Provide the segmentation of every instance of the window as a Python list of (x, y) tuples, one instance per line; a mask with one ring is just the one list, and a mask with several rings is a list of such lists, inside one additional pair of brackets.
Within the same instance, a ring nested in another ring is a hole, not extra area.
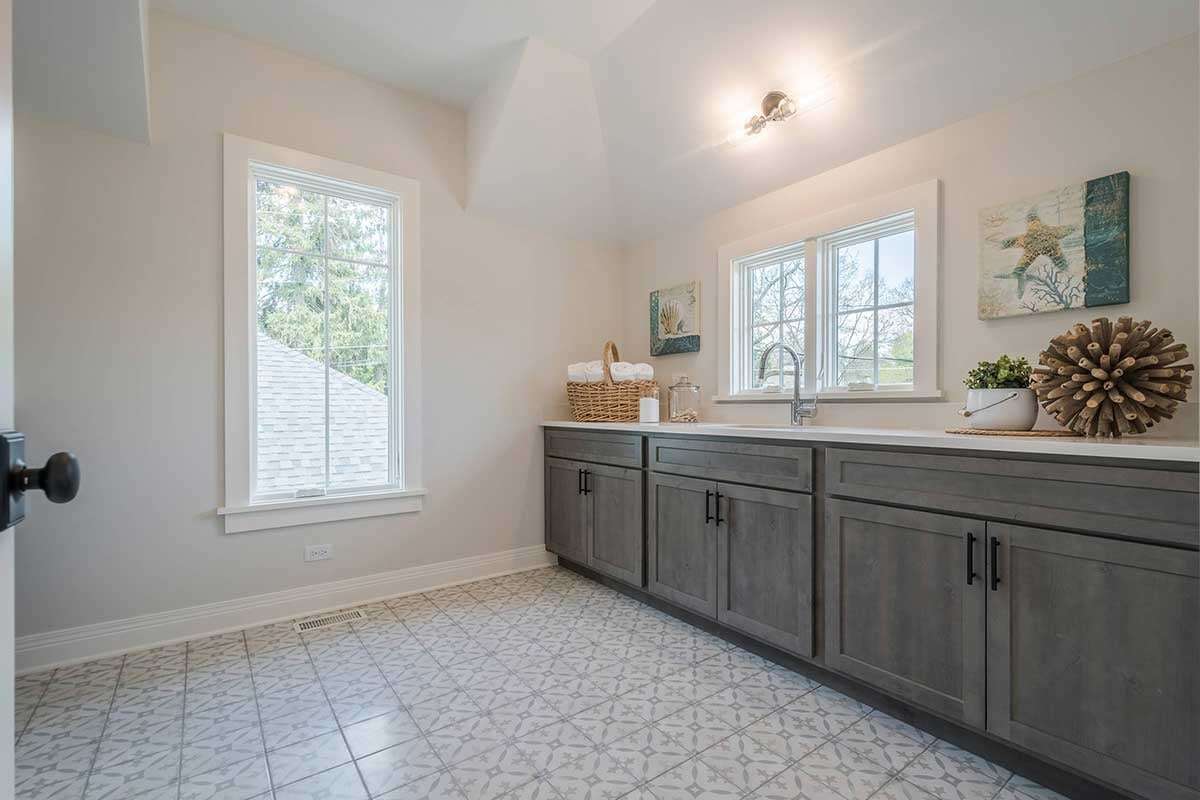
[(410, 399), (415, 390), (416, 280), (416, 186), (409, 180), (226, 135), (226, 262), (227, 472), (225, 517), (227, 532), (416, 510), (422, 491), (416, 488), (414, 417), (417, 407)]
[[(779, 391), (798, 385), (803, 395), (831, 398), (940, 397), (937, 385), (937, 295), (938, 185), (931, 182), (747, 239), (720, 249), (720, 397), (724, 401), (780, 400)], [(781, 347), (772, 352), (760, 379), (761, 354), (775, 342), (793, 349), (800, 360), (799, 374)]]
[(318, 496), (345, 491), (392, 487), (400, 484), (398, 427), (389, 389), (395, 373), (392, 331), (395, 224), (391, 197), (369, 193), (351, 193), (317, 176), (252, 164), (256, 277), (254, 476), (253, 499)]
[[(805, 364), (805, 247), (801, 244), (767, 252), (742, 263), (740, 273), (740, 293), (745, 299), (745, 317), (750, 357), (742, 363), (741, 385), (756, 389), (772, 385), (790, 388), (798, 379), (803, 387)], [(769, 347), (778, 343), (791, 348), (799, 358), (800, 374), (796, 374), (796, 363), (779, 347), (772, 351), (760, 377), (763, 355)]]
[(824, 261), (829, 271), (831, 329), (827, 338), (832, 346), (830, 371), (833, 386), (841, 388), (863, 387), (885, 389), (911, 388), (914, 380), (914, 295), (915, 231), (912, 213), (908, 213), (828, 237), (823, 240)]

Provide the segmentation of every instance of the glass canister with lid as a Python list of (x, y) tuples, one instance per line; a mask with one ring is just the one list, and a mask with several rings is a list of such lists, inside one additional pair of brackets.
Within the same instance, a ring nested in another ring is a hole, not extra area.
[(669, 388), (669, 422), (698, 422), (700, 406), (700, 386), (691, 383), (687, 375), (680, 375), (677, 382)]

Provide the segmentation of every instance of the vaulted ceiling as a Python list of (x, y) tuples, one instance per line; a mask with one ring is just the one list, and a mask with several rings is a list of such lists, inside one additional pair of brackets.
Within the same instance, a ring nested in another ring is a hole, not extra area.
[[(267, 42), (460, 107), (468, 113), (469, 207), (577, 236), (629, 241), (727, 207), (1082, 73), (1198, 30), (1195, 0), (908, 0), (902, 3), (868, 0), (316, 0), (151, 0), (151, 6)], [(728, 141), (765, 91), (783, 88), (802, 101), (798, 117), (736, 147)], [(43, 0), (17, 0), (18, 9)]]

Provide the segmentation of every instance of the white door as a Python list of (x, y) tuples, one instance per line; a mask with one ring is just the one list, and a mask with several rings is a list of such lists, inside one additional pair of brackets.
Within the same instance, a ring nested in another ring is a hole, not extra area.
[[(13, 371), (13, 200), (14, 196), (13, 167), (12, 40), (12, 0), (0, 0), (0, 431), (14, 428)], [(0, 796), (14, 796), (14, 529), (0, 531)]]

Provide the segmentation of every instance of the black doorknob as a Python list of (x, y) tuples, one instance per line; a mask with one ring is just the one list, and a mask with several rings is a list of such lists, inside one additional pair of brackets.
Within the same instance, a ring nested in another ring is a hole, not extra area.
[(49, 501), (56, 503), (65, 503), (73, 500), (79, 489), (81, 476), (79, 463), (76, 457), (68, 452), (60, 452), (50, 456), (43, 468), (29, 468), (19, 464), (10, 474), (10, 492), (24, 492), (33, 489), (41, 489)]

